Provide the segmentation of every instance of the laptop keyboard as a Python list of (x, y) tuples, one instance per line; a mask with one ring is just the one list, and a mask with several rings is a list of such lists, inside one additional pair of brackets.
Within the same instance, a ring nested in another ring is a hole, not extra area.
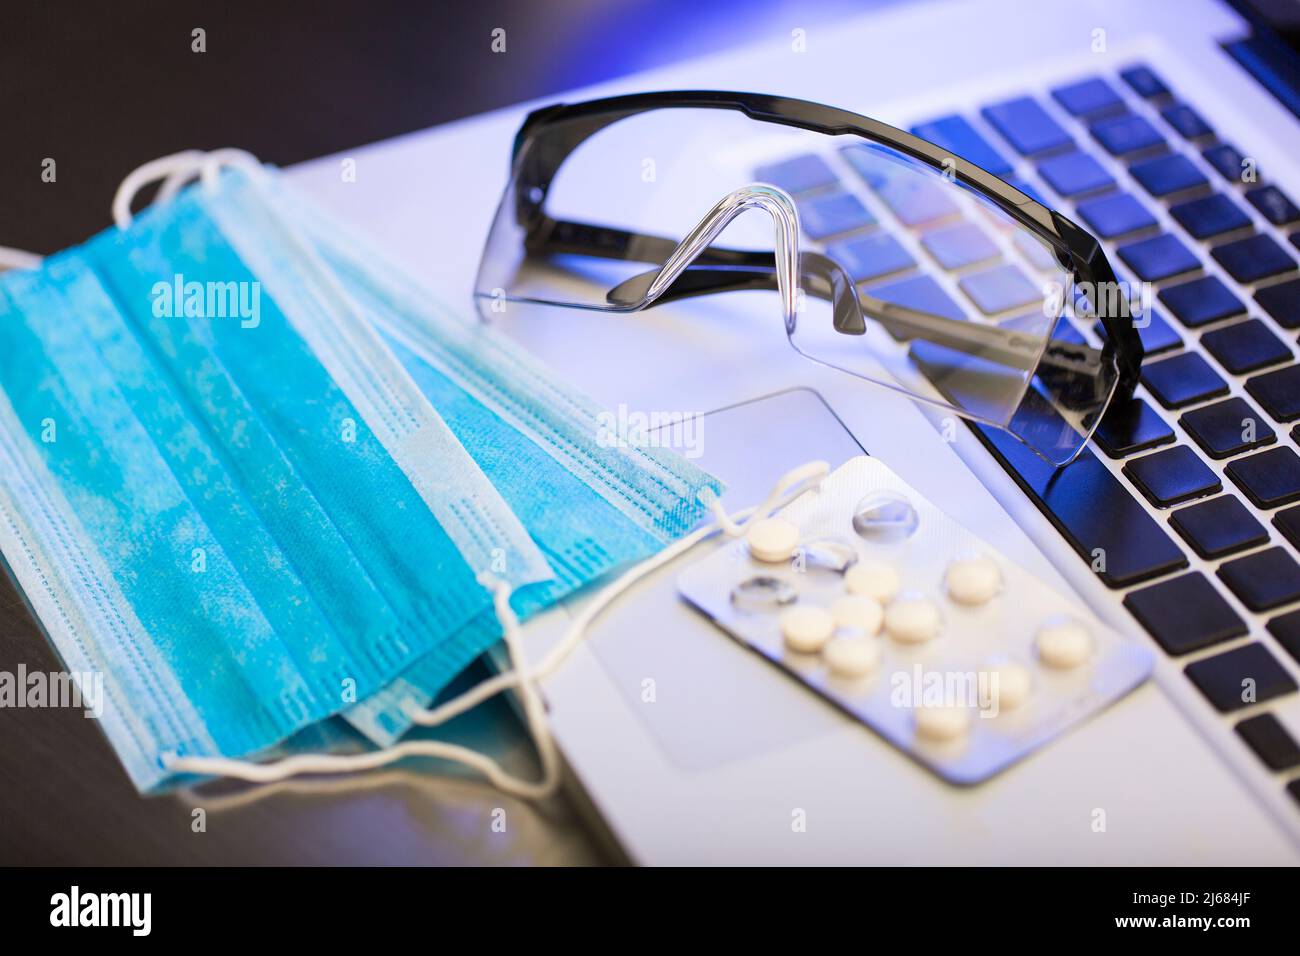
[[(1210, 122), (1148, 67), (1137, 63), (1113, 76), (1088, 76), (1052, 89), (1047, 97), (1017, 96), (987, 105), (970, 116), (950, 115), (917, 124), (912, 132), (972, 161), (1085, 225), (1106, 244), (1119, 278), (1153, 283), (1158, 301), (1141, 333), (1147, 351), (1138, 396), (1111, 408), (1078, 461), (1055, 470), (1005, 432), (978, 424), (970, 426), (1001, 465), (1108, 587), (1126, 592), (1122, 603), (1169, 657), (1195, 656), (1183, 669), (1209, 706), (1224, 714), (1247, 713), (1235, 730), (1268, 770), (1284, 773), (1300, 766), (1300, 744), (1267, 706), (1298, 691), (1280, 657), (1300, 654), (1300, 520), (1300, 456), (1278, 436), (1300, 444), (1300, 369), (1291, 331), (1300, 326), (1300, 206), (1258, 172), (1248, 152), (1218, 138)], [(791, 165), (789, 180), (774, 166), (758, 172), (792, 192), (805, 218), (872, 294), (928, 311), (961, 315), (951, 296), (961, 295), (994, 322), (1040, 297), (1030, 249), (1024, 265), (1003, 261), (980, 227), (942, 207), (942, 195), (878, 195), (881, 208), (917, 235), (919, 255), (875, 229), (873, 214), (853, 193), (872, 195), (824, 163)], [(1072, 334), (1101, 337), (1101, 327), (1078, 322)], [(1300, 800), (1300, 780), (1279, 783)], [(1191, 570), (1188, 554), (1215, 565)], [(954, 281), (943, 287), (930, 273), (947, 273)], [(1124, 463), (1113, 471), (1099, 456)]]

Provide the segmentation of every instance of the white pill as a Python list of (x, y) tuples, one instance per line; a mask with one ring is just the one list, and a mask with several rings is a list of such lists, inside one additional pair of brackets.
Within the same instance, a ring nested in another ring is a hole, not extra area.
[(1002, 577), (1000, 569), (996, 562), (984, 555), (953, 560), (948, 566), (945, 577), (946, 590), (950, 599), (957, 603), (970, 606), (977, 606), (985, 604), (998, 594), (1002, 586)]
[(917, 644), (931, 640), (938, 635), (942, 625), (942, 620), (938, 607), (932, 602), (923, 598), (908, 598), (893, 602), (884, 610), (884, 629), (894, 639), (904, 643)]
[(846, 589), (852, 594), (871, 597), (883, 604), (889, 603), (896, 595), (901, 585), (899, 574), (893, 567), (882, 562), (869, 560), (854, 565), (845, 572), (844, 579)]
[(1002, 710), (1012, 710), (1020, 706), (1029, 696), (1032, 689), (1032, 676), (1028, 668), (1016, 663), (1008, 663), (989, 669), (988, 688), (990, 700), (986, 701), (987, 705)]
[(835, 627), (835, 622), (830, 612), (824, 608), (813, 605), (797, 605), (783, 611), (780, 617), (780, 626), (786, 645), (792, 650), (802, 653), (816, 653), (823, 647), (833, 634)]
[(823, 650), (823, 656), (828, 666), (835, 675), (850, 678), (862, 677), (871, 672), (877, 667), (882, 655), (881, 641), (865, 634), (843, 632), (828, 642)]
[(959, 737), (965, 733), (970, 723), (970, 712), (968, 708), (936, 706), (919, 708), (915, 713), (915, 722), (917, 734), (935, 741), (949, 741)]
[(838, 626), (860, 630), (870, 635), (879, 633), (883, 620), (884, 610), (879, 602), (875, 598), (864, 595), (847, 595), (836, 599), (831, 606), (830, 610)]
[(758, 520), (749, 526), (746, 536), (749, 551), (753, 558), (759, 561), (770, 563), (782, 562), (790, 559), (799, 543), (799, 530), (796, 525), (785, 519), (773, 517)]
[(1085, 662), (1091, 654), (1091, 638), (1086, 628), (1078, 622), (1070, 619), (1057, 619), (1046, 624), (1037, 632), (1036, 641), (1039, 657), (1048, 666), (1060, 669), (1073, 668)]

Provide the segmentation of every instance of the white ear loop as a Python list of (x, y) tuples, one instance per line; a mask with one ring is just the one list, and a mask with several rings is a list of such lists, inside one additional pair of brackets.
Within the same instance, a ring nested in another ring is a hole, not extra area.
[(0, 246), (0, 269), (32, 269), (38, 267), (43, 260), (40, 255), (10, 247)]
[(171, 201), (179, 190), (196, 175), (201, 177), (204, 187), (210, 190), (216, 187), (220, 170), (225, 167), (239, 167), (255, 176), (265, 176), (265, 171), (256, 157), (242, 149), (224, 148), (212, 151), (186, 150), (150, 161), (128, 174), (119, 187), (113, 201), (112, 210), (113, 218), (119, 229), (127, 229), (134, 219), (130, 208), (136, 194), (149, 183), (162, 179), (163, 183), (155, 200), (159, 204)]
[(417, 724), (436, 727), (506, 689), (519, 688), (527, 727), (539, 754), (542, 772), (535, 782), (509, 774), (497, 762), (478, 751), (439, 741), (405, 741), (383, 749), (358, 755), (304, 754), (266, 763), (221, 758), (165, 756), (164, 766), (178, 773), (232, 777), (258, 783), (271, 782), (306, 773), (347, 773), (377, 768), (411, 756), (435, 757), (459, 763), (479, 771), (502, 792), (528, 799), (542, 799), (552, 794), (560, 784), (558, 753), (546, 722), (539, 686), (582, 643), (592, 622), (612, 601), (639, 580), (719, 531), (730, 537), (742, 536), (751, 521), (767, 516), (822, 481), (831, 468), (825, 461), (812, 461), (783, 475), (762, 504), (728, 515), (715, 495), (708, 502), (716, 521), (689, 534), (623, 574), (594, 597), (572, 623), (561, 641), (533, 671), (528, 669), (519, 622), (509, 604), (510, 586), (502, 582), (482, 582), (493, 589), (494, 609), (501, 623), (511, 668), (432, 711), (415, 710), (410, 713)]

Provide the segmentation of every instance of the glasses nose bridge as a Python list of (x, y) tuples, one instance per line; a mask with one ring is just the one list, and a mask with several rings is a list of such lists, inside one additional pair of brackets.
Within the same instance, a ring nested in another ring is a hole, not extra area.
[(733, 191), (721, 199), (676, 247), (655, 276), (646, 293), (645, 304), (649, 305), (665, 292), (673, 283), (716, 239), (732, 220), (744, 212), (755, 209), (767, 212), (772, 219), (774, 232), (774, 256), (778, 289), (782, 304), (787, 333), (793, 331), (796, 319), (798, 300), (799, 226), (797, 210), (791, 197), (778, 187), (762, 183), (753, 183)]

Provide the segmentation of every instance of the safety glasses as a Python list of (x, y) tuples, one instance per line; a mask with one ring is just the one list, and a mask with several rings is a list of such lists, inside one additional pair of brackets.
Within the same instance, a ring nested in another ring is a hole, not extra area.
[[(547, 107), (529, 115), (516, 136), (511, 176), (487, 240), (474, 292), (486, 320), (512, 302), (629, 313), (727, 291), (778, 302), (754, 309), (780, 311), (790, 343), (805, 357), (980, 422), (1006, 429), (1055, 466), (1075, 459), (1116, 393), (1129, 398), (1139, 376), (1143, 350), (1126, 296), (1096, 239), (1059, 214), (946, 149), (864, 116), (806, 101), (736, 92), (664, 92)], [(1105, 337), (1092, 345), (1069, 319), (1084, 312), (1099, 319)]]

